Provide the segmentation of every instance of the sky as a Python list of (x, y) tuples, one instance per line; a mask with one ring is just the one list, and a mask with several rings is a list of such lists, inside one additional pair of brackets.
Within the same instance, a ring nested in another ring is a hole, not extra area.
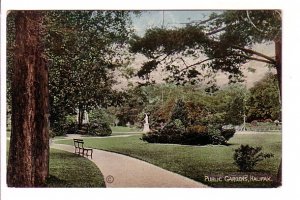
[(177, 11), (171, 10), (167, 10), (163, 11), (144, 11), (137, 17), (133, 17), (133, 25), (136, 32), (139, 36), (142, 36), (147, 28), (160, 27), (170, 28), (175, 27), (179, 27), (185, 25), (182, 23), (188, 23), (196, 20), (202, 20), (207, 16), (208, 16), (213, 12), (211, 11), (194, 11), (180, 10), (182, 11), (176, 10)]

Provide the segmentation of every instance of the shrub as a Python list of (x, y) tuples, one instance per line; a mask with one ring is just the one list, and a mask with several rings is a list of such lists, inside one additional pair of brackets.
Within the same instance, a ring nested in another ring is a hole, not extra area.
[(221, 134), (227, 141), (234, 136), (234, 135), (236, 131), (234, 128), (229, 128), (231, 129), (223, 129), (221, 130)]
[(238, 166), (241, 172), (242, 171), (252, 171), (257, 164), (265, 159), (273, 157), (275, 155), (268, 153), (264, 153), (260, 151), (262, 151), (262, 147), (254, 147), (247, 145), (242, 145), (237, 149), (235, 149), (234, 158), (234, 164)]
[(209, 140), (210, 140), (209, 144), (218, 145), (223, 145), (227, 143), (226, 139), (221, 135), (221, 131), (220, 129), (222, 128), (215, 126), (209, 126), (208, 129)]
[(175, 120), (170, 122), (165, 125), (164, 128), (147, 133), (149, 134), (145, 134), (142, 136), (142, 140), (152, 143), (177, 143), (177, 144), (181, 142), (182, 134), (184, 133), (185, 129), (184, 125), (182, 124), (181, 120), (177, 119)]
[(207, 133), (208, 131), (207, 127), (206, 126), (196, 125), (195, 126), (191, 126), (187, 128), (187, 132), (195, 133), (199, 134), (203, 133)]
[(197, 126), (192, 126), (187, 128), (186, 132), (182, 135), (181, 143), (183, 144), (198, 145), (204, 145), (209, 144), (210, 141), (207, 128), (206, 126), (195, 125)]
[(219, 145), (223, 145), (227, 144), (227, 140), (233, 136), (236, 130), (229, 129), (225, 130), (226, 131), (221, 132), (221, 127), (217, 126), (208, 126), (210, 127), (198, 125), (192, 126), (185, 128), (181, 121), (177, 119), (171, 122), (170, 122), (163, 128), (159, 130), (155, 130), (143, 135), (141, 139), (150, 143), (172, 143), (176, 144), (197, 145), (205, 145), (210, 144)]
[(78, 129), (78, 125), (76, 123), (68, 121), (63, 121), (65, 122), (55, 122), (51, 125), (51, 129), (54, 135), (57, 136), (63, 136), (67, 134), (73, 134), (77, 133)]
[(150, 143), (164, 143), (162, 142), (162, 138), (161, 136), (158, 132), (157, 130), (150, 132), (146, 134), (143, 134), (141, 140), (146, 141)]
[(227, 144), (227, 143), (226, 139), (222, 136), (218, 134), (212, 134), (214, 135), (209, 135), (210, 140), (210, 144), (217, 145), (223, 145)]
[(70, 122), (72, 123), (68, 123), (64, 124), (64, 127), (63, 128), (66, 134), (74, 134), (78, 132), (78, 124), (74, 122)]
[(109, 125), (110, 124), (103, 122), (105, 123), (91, 123), (87, 125), (87, 132), (89, 135), (100, 136), (108, 136), (112, 134), (112, 131)]
[(104, 122), (110, 124), (114, 124), (114, 123), (116, 120), (116, 116), (112, 114), (111, 114), (106, 110), (108, 109), (100, 108), (96, 108), (98, 109), (91, 110), (89, 113), (89, 118), (90, 122), (95, 123)]

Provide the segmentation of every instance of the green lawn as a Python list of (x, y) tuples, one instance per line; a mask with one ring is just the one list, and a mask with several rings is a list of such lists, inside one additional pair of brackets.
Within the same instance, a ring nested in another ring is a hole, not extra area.
[(103, 177), (103, 176), (98, 168), (94, 163), (87, 159), (83, 157), (67, 152), (59, 150), (51, 149), (50, 156), (50, 160), (49, 167), (50, 177), (47, 181), (48, 187), (105, 187), (105, 183)]
[[(93, 148), (116, 152), (134, 157), (148, 162), (166, 169), (209, 185), (215, 187), (272, 187), (272, 182), (242, 182), (238, 183), (232, 182), (211, 182), (205, 181), (205, 176), (246, 175), (243, 173), (239, 172), (237, 167), (233, 163), (233, 150), (237, 148), (242, 144), (247, 144), (255, 146), (262, 146), (264, 152), (270, 152), (276, 155), (272, 158), (262, 162), (256, 167), (256, 172), (247, 173), (247, 175), (257, 175), (257, 173), (264, 173), (272, 176), (276, 176), (281, 156), (281, 134), (262, 134), (258, 135), (236, 135), (229, 141), (230, 145), (228, 146), (214, 146), (210, 145), (206, 146), (187, 146), (179, 145), (157, 144), (149, 144), (139, 139), (142, 135), (138, 135), (122, 138), (93, 139), (89, 138), (85, 139), (85, 145)], [(71, 140), (59, 141), (57, 143), (72, 144)]]
[[(127, 132), (141, 132), (141, 130), (137, 128), (133, 127), (129, 127), (117, 126), (111, 126), (111, 127), (113, 134), (119, 132), (117, 133), (124, 134), (125, 134)], [(121, 133), (124, 132), (125, 132), (125, 133)]]
[[(98, 167), (91, 161), (87, 159), (69, 152), (59, 150), (55, 149), (51, 149), (50, 152), (49, 168), (49, 172), (50, 176), (47, 181), (47, 187), (55, 188), (66, 187), (105, 187), (105, 184), (103, 176)], [(8, 156), (9, 142), (7, 139), (7, 154)]]

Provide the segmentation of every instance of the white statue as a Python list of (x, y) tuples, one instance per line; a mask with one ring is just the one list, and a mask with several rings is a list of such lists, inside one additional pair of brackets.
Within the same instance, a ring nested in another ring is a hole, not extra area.
[(148, 121), (148, 116), (145, 112), (145, 124), (146, 124), (150, 123)]
[(143, 132), (148, 133), (146, 132), (150, 132), (149, 123), (149, 118), (147, 114), (145, 112), (145, 119), (144, 117), (145, 122), (144, 125)]

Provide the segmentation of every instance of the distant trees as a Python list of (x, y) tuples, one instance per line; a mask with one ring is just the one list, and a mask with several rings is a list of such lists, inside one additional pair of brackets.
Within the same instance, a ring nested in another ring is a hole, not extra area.
[(276, 120), (281, 120), (281, 106), (279, 100), (280, 96), (279, 95), (279, 90), (277, 82), (277, 78), (275, 74), (268, 73), (263, 79), (259, 81), (251, 88), (250, 89), (250, 95), (248, 100), (247, 101), (247, 121), (252, 122), (250, 121), (257, 120), (272, 119), (273, 121)]
[[(169, 84), (163, 84), (159, 85), (151, 85), (138, 87), (130, 89), (125, 96), (127, 99), (123, 105), (117, 108), (116, 115), (119, 119), (121, 124), (125, 125), (128, 121), (132, 124), (140, 123), (143, 119), (143, 113), (150, 113), (150, 126), (155, 127), (159, 127), (161, 123), (166, 123), (171, 118), (177, 119), (179, 115), (184, 115), (184, 117), (180, 118), (185, 125), (190, 124), (210, 124), (212, 123), (240, 125), (243, 121), (243, 116), (246, 111), (245, 99), (249, 96), (249, 92), (243, 85), (236, 84), (220, 88), (213, 93), (207, 92), (205, 87), (190, 85), (181, 86)], [(173, 114), (177, 116), (172, 117), (172, 111), (177, 111)], [(175, 108), (177, 104), (178, 112)], [(181, 110), (181, 106), (186, 107)], [(180, 112), (184, 110), (185, 113)]]

